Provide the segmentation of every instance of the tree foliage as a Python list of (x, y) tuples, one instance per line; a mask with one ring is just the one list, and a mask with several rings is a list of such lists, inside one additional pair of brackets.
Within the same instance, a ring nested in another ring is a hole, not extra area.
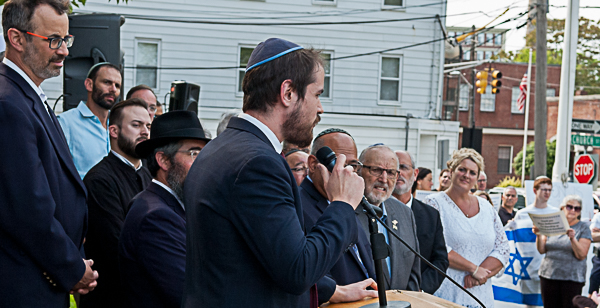
[[(556, 141), (551, 142), (546, 140), (547, 158), (546, 175), (551, 178), (552, 176), (552, 169), (555, 161)], [(535, 145), (533, 141), (527, 145), (527, 155), (525, 159), (525, 169), (526, 175), (531, 174), (531, 171), (534, 165), (534, 147)], [(521, 150), (516, 156), (513, 161), (514, 170), (516, 175), (521, 176), (522, 170), (523, 151)]]
[[(591, 20), (580, 16), (579, 21), (576, 65), (576, 76), (575, 85), (579, 88), (584, 88), (590, 94), (600, 94), (600, 21)], [(565, 37), (565, 19), (549, 19), (547, 30), (547, 52), (548, 64), (561, 64)], [(515, 62), (524, 63), (528, 63), (529, 48), (524, 48), (516, 52), (505, 52), (499, 53), (498, 58)], [(525, 36), (526, 42), (526, 46), (535, 46), (537, 32), (533, 31)], [(532, 56), (535, 62), (535, 50)]]

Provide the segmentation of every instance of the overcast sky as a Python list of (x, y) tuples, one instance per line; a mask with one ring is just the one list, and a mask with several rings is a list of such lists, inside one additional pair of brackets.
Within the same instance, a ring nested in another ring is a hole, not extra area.
[[(509, 18), (517, 16), (518, 14), (527, 10), (529, 0), (495, 0), (491, 1), (473, 0), (448, 0), (447, 15), (447, 26), (454, 26), (469, 27), (473, 25), (477, 27), (482, 27), (499, 15), (508, 7), (510, 10), (491, 25), (494, 25)], [(504, 24), (497, 28), (514, 29), (507, 33), (506, 50), (520, 50), (524, 45), (525, 27), (516, 31), (516, 27), (526, 21), (526, 16), (521, 19)], [(600, 15), (600, 8), (582, 8), (586, 6), (593, 6), (600, 7), (600, 1), (596, 0), (580, 0), (580, 6), (579, 15), (590, 19), (597, 20)], [(566, 7), (569, 1), (565, 0), (549, 0), (550, 4), (550, 9), (548, 15), (548, 19), (561, 19), (566, 17), (567, 11)], [(472, 12), (478, 12), (477, 13), (459, 16), (451, 16), (463, 13), (469, 13)], [(556, 6), (566, 6), (563, 8)]]

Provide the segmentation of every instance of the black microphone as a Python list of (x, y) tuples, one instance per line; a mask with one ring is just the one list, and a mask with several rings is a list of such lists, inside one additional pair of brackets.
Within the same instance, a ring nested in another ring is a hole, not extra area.
[[(318, 150), (316, 154), (317, 160), (327, 168), (330, 173), (333, 169), (336, 163), (337, 159), (335, 152), (329, 147), (325, 146)], [(372, 205), (368, 202), (364, 196), (363, 196), (361, 204), (365, 210), (371, 215), (379, 217), (383, 215), (383, 212), (381, 208)]]

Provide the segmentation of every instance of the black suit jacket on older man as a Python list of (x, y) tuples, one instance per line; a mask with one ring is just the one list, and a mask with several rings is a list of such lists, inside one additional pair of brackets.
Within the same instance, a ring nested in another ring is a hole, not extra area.
[(4, 64), (0, 64), (0, 160), (2, 164), (0, 175), (0, 307), (69, 307), (69, 291), (83, 277), (85, 270), (82, 246), (86, 232), (87, 208), (85, 203), (86, 191), (73, 163), (65, 138), (53, 112), (49, 113), (38, 95), (18, 73)]
[[(439, 213), (436, 209), (414, 198), (413, 199), (411, 209), (413, 211), (417, 227), (417, 233), (421, 255), (445, 273), (449, 265), (448, 256), (445, 241), (443, 234), (443, 228)], [(425, 292), (432, 294), (439, 288), (445, 277), (423, 262), (421, 262), (421, 289)]]
[(352, 207), (345, 202), (333, 202), (322, 215), (313, 231), (305, 235), (302, 206), (297, 185), (286, 161), (274, 148), (266, 136), (253, 124), (241, 118), (232, 118), (226, 130), (203, 149), (190, 170), (184, 185), (184, 191), (187, 220), (187, 242), (186, 283), (182, 307), (309, 307), (310, 288), (328, 272), (348, 246), (357, 239), (357, 228)]
[(126, 307), (155, 308), (179, 308), (181, 304), (185, 273), (186, 244), (185, 239), (186, 226), (185, 211), (174, 195), (156, 183), (152, 183), (132, 200), (130, 209), (125, 220), (119, 241), (119, 261), (121, 280), (128, 299)]
[[(318, 284), (319, 298), (319, 302), (325, 302), (329, 300), (335, 291), (335, 285), (346, 285), (358, 282), (368, 278), (372, 278), (376, 281), (372, 253), (369, 241), (365, 232), (360, 228), (358, 232), (358, 238), (356, 246), (359, 253), (357, 256), (352, 247), (349, 247), (333, 267), (328, 275), (335, 280), (328, 284), (325, 280)], [(302, 205), (304, 212), (305, 228), (308, 233), (329, 205), (328, 200), (319, 193), (312, 182), (307, 178), (300, 184), (300, 193), (302, 200)], [(360, 225), (360, 221), (356, 218), (357, 225)]]

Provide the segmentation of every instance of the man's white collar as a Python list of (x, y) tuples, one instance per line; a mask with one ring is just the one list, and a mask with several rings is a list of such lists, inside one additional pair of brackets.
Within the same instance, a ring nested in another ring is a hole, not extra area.
[(282, 145), (281, 143), (275, 134), (270, 129), (270, 128), (260, 121), (252, 116), (246, 113), (243, 113), (238, 116), (248, 121), (254, 125), (262, 131), (269, 140), (271, 143), (273, 147), (278, 154), (281, 153), (282, 149)]

